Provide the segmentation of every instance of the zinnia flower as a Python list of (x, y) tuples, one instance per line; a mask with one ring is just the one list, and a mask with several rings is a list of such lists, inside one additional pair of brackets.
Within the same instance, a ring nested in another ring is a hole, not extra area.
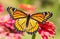
[(9, 38), (10, 39), (21, 39), (20, 35), (22, 35), (22, 33), (18, 33), (15, 29), (14, 26), (15, 20), (12, 20), (12, 18), (10, 18), (10, 15), (6, 15), (2, 17), (0, 17), (0, 35), (1, 33), (0, 38), (2, 38), (3, 37), (7, 39)]
[(27, 11), (34, 11), (36, 9), (32, 6), (27, 4), (21, 4), (20, 3), (19, 8), (21, 8)]
[(47, 22), (43, 24), (39, 23), (38, 22), (40, 29), (38, 31), (40, 35), (41, 33), (42, 38), (44, 39), (48, 39), (48, 37), (54, 37), (55, 33), (55, 25), (51, 22)]

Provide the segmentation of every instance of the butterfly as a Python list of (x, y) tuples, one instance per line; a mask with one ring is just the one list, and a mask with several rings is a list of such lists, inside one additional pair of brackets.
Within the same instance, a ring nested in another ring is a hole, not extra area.
[(40, 23), (44, 23), (45, 22), (51, 17), (52, 17), (53, 14), (50, 12), (41, 12), (30, 15), (31, 14), (26, 14), (26, 13), (22, 11), (12, 7), (8, 7), (7, 10), (12, 18), (15, 20), (16, 20), (14, 26), (15, 24), (14, 28), (15, 26), (15, 29), (21, 32), (25, 32), (24, 31), (28, 33), (29, 34), (33, 34), (37, 32), (39, 28), (38, 21)]

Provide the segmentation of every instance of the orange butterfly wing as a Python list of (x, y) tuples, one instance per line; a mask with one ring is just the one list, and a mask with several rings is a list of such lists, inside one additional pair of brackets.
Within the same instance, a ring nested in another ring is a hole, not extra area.
[(41, 12), (43, 13), (38, 13), (31, 15), (31, 18), (37, 21), (42, 23), (43, 22), (47, 21), (47, 18), (48, 20), (51, 16), (52, 18), (52, 13), (50, 12)]
[(26, 16), (27, 15), (23, 12), (14, 8), (10, 7), (8, 7), (7, 10), (13, 19), (19, 19), (17, 18), (21, 19), (19, 18), (25, 18)]

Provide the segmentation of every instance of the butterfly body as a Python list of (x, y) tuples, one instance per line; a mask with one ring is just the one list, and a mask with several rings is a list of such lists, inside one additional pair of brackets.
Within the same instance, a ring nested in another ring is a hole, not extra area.
[(26, 27), (28, 27), (29, 22), (30, 18), (30, 14), (27, 16)]
[(12, 18), (17, 21), (15, 21), (15, 26), (14, 26), (16, 30), (24, 32), (24, 31), (30, 34), (33, 34), (37, 32), (39, 28), (38, 21), (39, 23), (43, 23), (46, 22), (51, 16), (52, 18), (52, 13), (50, 12), (41, 12), (30, 15), (31, 14), (26, 14), (26, 13), (22, 11), (12, 7), (8, 7), (7, 10)]

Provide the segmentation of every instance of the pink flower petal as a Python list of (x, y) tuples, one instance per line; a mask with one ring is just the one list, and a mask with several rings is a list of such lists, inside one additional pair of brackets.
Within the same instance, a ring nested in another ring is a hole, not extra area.
[(55, 27), (53, 23), (51, 22), (47, 22), (44, 24), (40, 24), (39, 22), (39, 27), (42, 28), (38, 30), (39, 34), (41, 34), (42, 38), (44, 39), (48, 39), (48, 37), (54, 37), (55, 33)]
[(2, 4), (0, 4), (0, 14), (4, 12), (4, 9)]

